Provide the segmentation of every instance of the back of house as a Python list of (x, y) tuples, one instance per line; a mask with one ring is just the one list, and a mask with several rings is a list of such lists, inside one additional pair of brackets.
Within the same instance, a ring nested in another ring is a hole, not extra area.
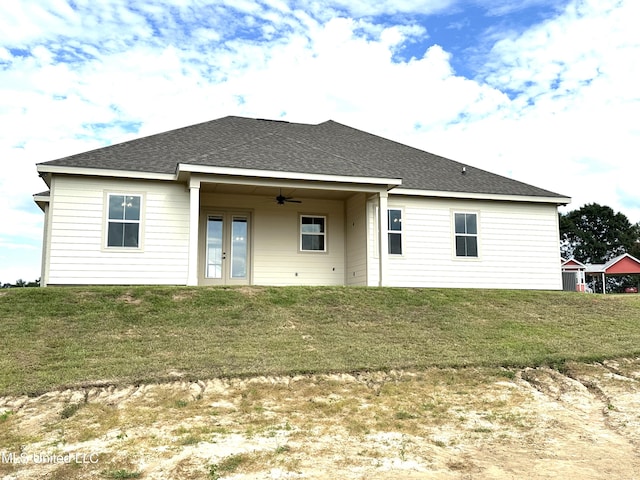
[(330, 121), (314, 125), (236, 117), (227, 117), (39, 164), (36, 168), (50, 189), (33, 197), (45, 214), (41, 285), (169, 284), (174, 285), (342, 285), (420, 287), (562, 289), (557, 207), (570, 202), (569, 198)]

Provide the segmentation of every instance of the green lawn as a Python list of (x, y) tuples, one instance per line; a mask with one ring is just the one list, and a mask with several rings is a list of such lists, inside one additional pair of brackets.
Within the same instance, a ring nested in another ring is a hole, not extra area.
[(187, 379), (236, 376), (372, 370), (415, 369), (431, 366), (525, 366), (559, 364), (566, 360), (587, 360), (640, 355), (640, 295), (599, 295), (557, 292), (486, 290), (302, 287), (191, 288), (187, 287), (76, 287), (72, 288), (22, 288), (0, 292), (0, 394), (39, 393), (58, 387), (85, 384), (165, 381), (180, 373)]

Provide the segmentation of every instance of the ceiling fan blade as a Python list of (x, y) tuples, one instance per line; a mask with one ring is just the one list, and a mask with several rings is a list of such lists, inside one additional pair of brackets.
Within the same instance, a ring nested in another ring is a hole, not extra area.
[(282, 205), (286, 202), (291, 203), (302, 203), (302, 201), (298, 200), (296, 200), (292, 197), (287, 197), (283, 195), (282, 194), (282, 189), (280, 189), (280, 193), (276, 198), (276, 202), (278, 205)]

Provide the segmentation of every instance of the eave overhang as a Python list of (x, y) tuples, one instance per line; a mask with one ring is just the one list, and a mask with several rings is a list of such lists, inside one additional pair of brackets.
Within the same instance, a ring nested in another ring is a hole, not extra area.
[(168, 173), (76, 167), (41, 164), (37, 165), (38, 172), (45, 182), (50, 186), (50, 175), (55, 174), (90, 176), (169, 181), (189, 182), (192, 177), (199, 176), (203, 182), (211, 181), (223, 183), (237, 183), (256, 182), (260, 184), (271, 181), (276, 182), (299, 182), (314, 183), (323, 188), (329, 188), (333, 185), (352, 185), (361, 191), (387, 189), (389, 194), (439, 198), (518, 202), (564, 205), (571, 203), (571, 197), (556, 196), (511, 195), (503, 194), (463, 192), (410, 189), (402, 187), (402, 179), (381, 177), (335, 175), (286, 171), (249, 169), (196, 165), (185, 163), (178, 163), (175, 173)]
[(45, 211), (45, 207), (50, 203), (50, 192), (45, 192), (39, 193), (33, 195), (33, 199), (34, 201), (43, 212)]
[(413, 189), (407, 189), (400, 187), (392, 190), (389, 194), (440, 198), (480, 200), (497, 201), (518, 202), (537, 203), (542, 203), (560, 205), (566, 205), (572, 202), (570, 197), (562, 197), (542, 196), (482, 193), (463, 192), (441, 191)]
[(298, 181), (311, 182), (328, 185), (333, 184), (366, 185), (378, 187), (384, 187), (387, 191), (402, 184), (402, 179), (394, 178), (337, 175), (309, 173), (288, 171), (265, 170), (207, 166), (180, 163), (177, 167), (176, 178), (180, 180), (189, 178), (195, 175), (206, 176), (212, 176), (219, 180), (226, 178), (225, 183), (245, 182), (249, 179), (258, 179), (261, 183), (269, 179), (279, 181)]
[(139, 171), (123, 170), (105, 169), (81, 167), (76, 167), (41, 164), (37, 166), (37, 170), (42, 178), (51, 174), (79, 175), (86, 176), (92, 176), (141, 179), (158, 180), (170, 181), (176, 180), (176, 175), (164, 173)]

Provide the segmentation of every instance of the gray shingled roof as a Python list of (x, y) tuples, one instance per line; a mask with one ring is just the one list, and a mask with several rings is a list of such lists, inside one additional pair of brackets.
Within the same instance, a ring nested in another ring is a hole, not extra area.
[(198, 165), (362, 177), (402, 178), (402, 188), (454, 192), (554, 197), (561, 198), (565, 196), (466, 165), (466, 174), (461, 174), (463, 164), (331, 121), (313, 125), (236, 117), (231, 116), (146, 137), (43, 163), (47, 165), (108, 169), (142, 172), (175, 173), (178, 163)]

